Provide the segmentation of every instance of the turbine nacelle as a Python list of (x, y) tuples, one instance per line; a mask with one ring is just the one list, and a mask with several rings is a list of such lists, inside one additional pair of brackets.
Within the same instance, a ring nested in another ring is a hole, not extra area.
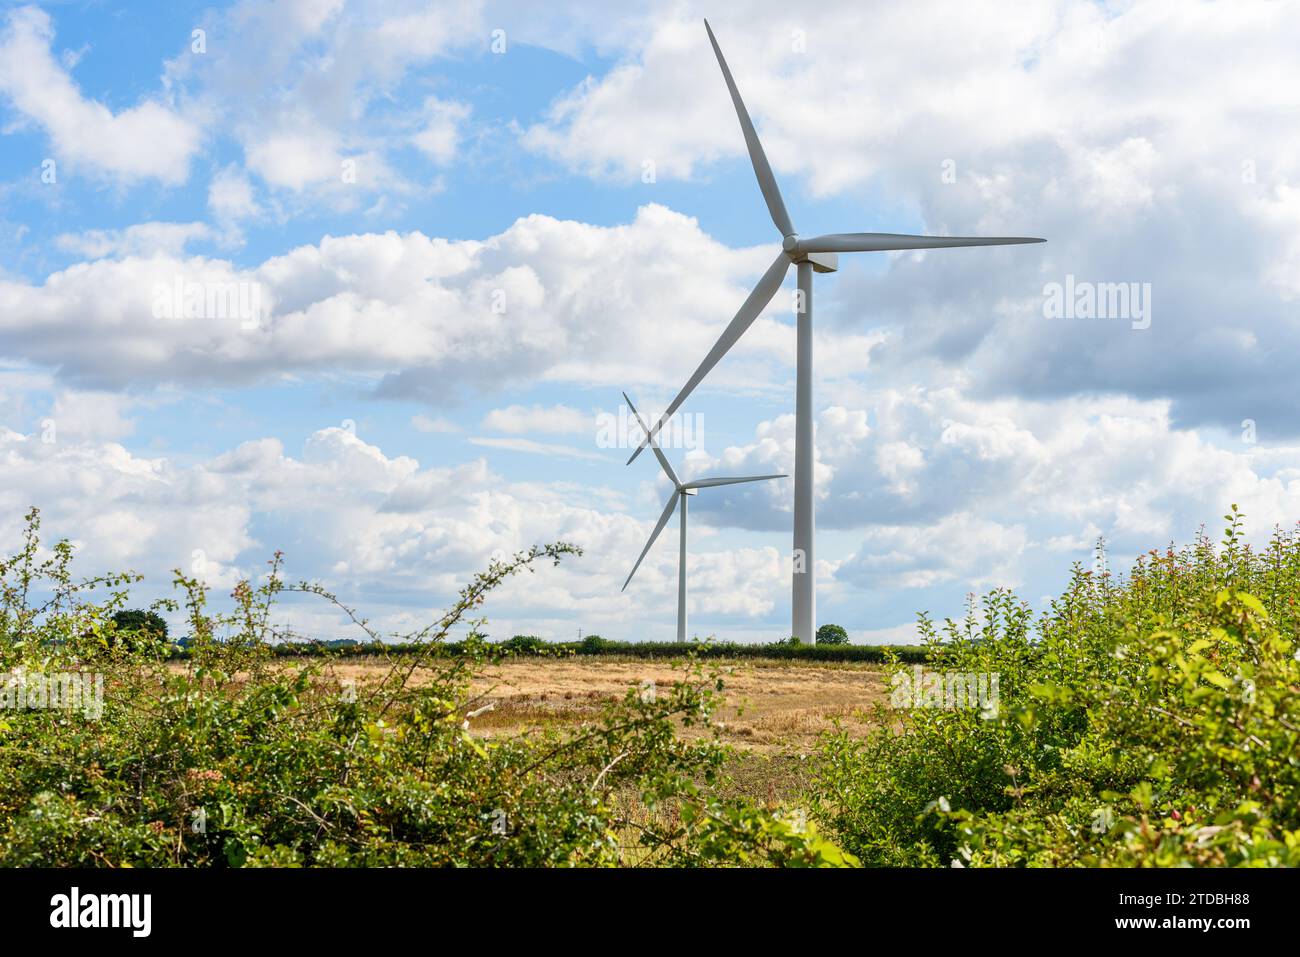
[(789, 254), (793, 264), (808, 262), (816, 273), (832, 273), (838, 271), (838, 254), (826, 252), (814, 252)]
[(782, 242), (782, 250), (794, 265), (803, 262), (809, 262), (816, 272), (825, 273), (838, 271), (838, 254), (831, 252), (811, 252), (802, 248), (804, 242), (796, 232), (784, 236)]

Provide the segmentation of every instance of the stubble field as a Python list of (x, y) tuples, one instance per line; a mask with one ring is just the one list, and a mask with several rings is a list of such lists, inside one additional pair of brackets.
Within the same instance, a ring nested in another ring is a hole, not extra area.
[[(722, 675), (726, 705), (715, 716), (722, 741), (736, 749), (728, 768), (732, 779), (725, 789), (771, 802), (794, 797), (802, 783), (806, 759), (822, 733), (838, 727), (854, 735), (864, 735), (877, 722), (872, 713), (876, 705), (888, 701), (888, 685), (881, 666), (872, 664), (746, 660), (709, 662)], [(652, 688), (667, 688), (684, 673), (669, 662), (612, 657), (549, 658), (532, 656), (508, 659), (487, 668), (474, 682), (475, 709), (488, 708), (470, 720), (472, 734), (485, 737), (533, 733), (548, 727), (577, 726), (596, 718), (604, 704), (624, 696), (630, 687), (642, 694)], [(328, 669), (340, 681), (350, 680), (361, 686), (380, 676), (387, 665), (379, 658), (337, 662)], [(681, 732), (688, 737), (698, 736), (702, 730), (687, 728)]]

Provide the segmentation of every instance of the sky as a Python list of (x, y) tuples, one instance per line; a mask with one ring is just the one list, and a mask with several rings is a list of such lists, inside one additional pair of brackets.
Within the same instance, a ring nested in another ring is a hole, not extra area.
[[(321, 582), (394, 635), (435, 619), (477, 569), (535, 543), (572, 541), (585, 555), (510, 582), (485, 607), (488, 634), (666, 640), (675, 634), (677, 526), (668, 527), (625, 592), (620, 589), (671, 490), (651, 455), (623, 464), (636, 441), (621, 392), (651, 414), (667, 406), (780, 248), (702, 22), (709, 15), (799, 230), (1045, 236), (1046, 245), (841, 255), (839, 272), (816, 279), (818, 616), (865, 642), (915, 640), (915, 613), (960, 616), (969, 593), (1007, 586), (1040, 609), (1103, 538), (1115, 573), (1147, 550), (1219, 533), (1229, 505), (1240, 504), (1253, 542), (1300, 520), (1300, 421), (1293, 411), (1300, 330), (1300, 3), (1025, 0), (1012, 9), (1000, 2), (575, 2), (247, 0), (228, 4), (0, 4), (0, 547), (15, 549), (27, 507), (41, 507), (46, 538), (73, 541), (82, 573), (134, 569), (140, 603), (171, 594), (172, 568), (198, 576), (220, 597), (282, 549), (288, 578)], [(794, 472), (793, 270), (782, 293), (686, 403), (665, 451), (683, 477)], [(692, 634), (747, 642), (789, 635), (792, 481), (702, 491), (692, 502), (688, 561)], [(304, 634), (348, 636), (347, 624), (323, 604), (290, 601), (277, 616)]]

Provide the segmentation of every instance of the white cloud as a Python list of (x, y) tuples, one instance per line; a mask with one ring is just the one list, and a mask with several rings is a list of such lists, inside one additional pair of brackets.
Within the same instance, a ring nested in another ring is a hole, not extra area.
[[(495, 622), (580, 622), (588, 630), (639, 638), (670, 633), (674, 616), (663, 613), (665, 593), (675, 589), (676, 550), (668, 539), (646, 559), (634, 590), (618, 591), (632, 557), (638, 552), (651, 525), (596, 506), (598, 502), (621, 506), (621, 498), (605, 489), (558, 483), (508, 482), (479, 459), (430, 469), (405, 456), (390, 456), (339, 427), (312, 433), (295, 456), (276, 439), (250, 440), (227, 452), (188, 464), (134, 455), (114, 442), (95, 439), (42, 442), (39, 437), (0, 429), (0, 459), (7, 477), (0, 495), (0, 542), (16, 542), (19, 518), (30, 503), (41, 506), (48, 540), (71, 534), (88, 569), (134, 568), (147, 576), (144, 592), (167, 595), (171, 568), (179, 567), (224, 590), (242, 575), (261, 575), (271, 550), (285, 549), (287, 578), (319, 579), (334, 591), (367, 596), (361, 603), (381, 627), (434, 618), (459, 587), (495, 553), (512, 554), (535, 543), (565, 540), (583, 547), (585, 555), (508, 584), (486, 607)], [(692, 579), (699, 582), (698, 610), (722, 622), (753, 621), (769, 610), (780, 570), (775, 549), (692, 550)], [(317, 607), (296, 602), (282, 607), (280, 618), (320, 633), (345, 627)]]
[(76, 233), (66, 233), (57, 237), (56, 242), (59, 248), (71, 253), (92, 259), (133, 256), (147, 257), (159, 254), (173, 258), (182, 256), (190, 242), (210, 240), (213, 235), (209, 227), (201, 222), (182, 223), (151, 222), (133, 225), (123, 229), (97, 229)]
[(507, 407), (489, 411), (483, 419), (482, 428), (512, 434), (540, 433), (555, 434), (595, 433), (595, 419), (593, 415), (564, 405), (545, 407), (538, 405), (527, 406), (513, 404)]
[(132, 400), (117, 393), (61, 391), (56, 394), (48, 415), (41, 423), (43, 432), (48, 432), (55, 442), (69, 437), (80, 440), (89, 439), (115, 441), (130, 435), (135, 431), (135, 421), (125, 416), (134, 404)]
[[(806, 174), (815, 193), (830, 193), (896, 172), (924, 156), (937, 182), (942, 159), (955, 158), (962, 179), (976, 169), (961, 157), (1022, 146), (1044, 138), (1068, 144), (1083, 170), (1098, 177), (1099, 196), (1141, 201), (1151, 188), (1141, 185), (1155, 157), (1173, 142), (1197, 150), (1213, 146), (1200, 133), (1214, 116), (1235, 132), (1246, 119), (1237, 108), (1246, 101), (1265, 111), (1295, 106), (1295, 66), (1291, 51), (1299, 14), (1287, 6), (1263, 1), (1189, 9), (1177, 0), (1159, 0), (1109, 9), (1091, 3), (1030, 0), (1008, 18), (994, 0), (959, 4), (927, 0), (892, 9), (841, 1), (796, 9), (775, 0), (751, 0), (733, 5), (711, 21), (777, 173)], [(592, 34), (615, 32), (623, 40), (622, 58), (605, 76), (590, 77), (557, 101), (548, 120), (527, 130), (524, 142), (585, 172), (639, 178), (643, 158), (657, 158), (659, 175), (688, 177), (720, 157), (743, 157), (743, 140), (701, 20), (708, 6), (687, 1), (648, 16), (639, 10), (626, 16), (639, 30), (620, 30), (603, 14), (586, 22)], [(1222, 54), (1231, 48), (1234, 62), (1269, 63), (1269, 71), (1236, 69)], [(1153, 143), (1131, 131), (1145, 126), (1161, 139)]]
[[(225, 10), (207, 15), (208, 49), (202, 56), (185, 52), (166, 63), (165, 81), (243, 147), (245, 166), (266, 186), (271, 198), (293, 211), (359, 211), (376, 196), (402, 196), (431, 188), (403, 175), (393, 155), (413, 144), (437, 164), (447, 165), (457, 157), (463, 128), (471, 113), (467, 104), (423, 96), (412, 106), (401, 86), (410, 74), (487, 37), (481, 0), (444, 0), (433, 7), (415, 0), (383, 0), (347, 5), (337, 0), (299, 0), (293, 4), (244, 0)], [(349, 160), (355, 167), (345, 175), (343, 164)]]
[[(853, 533), (862, 542), (855, 555), (835, 569), (835, 578), (869, 592), (957, 583), (970, 588), (1021, 583), (1049, 568), (1062, 574), (1061, 553), (1089, 553), (1101, 537), (1120, 566), (1148, 548), (1189, 540), (1207, 519), (1212, 525), (1229, 505), (1237, 502), (1247, 514), (1251, 541), (1264, 542), (1275, 525), (1290, 527), (1300, 513), (1300, 446), (1236, 446), (1175, 425), (1166, 402), (1113, 398), (1037, 401), (1006, 399), (992, 403), (973, 400), (955, 389), (863, 392), (871, 404), (866, 410), (826, 409), (817, 417), (818, 532), (836, 542)], [(793, 472), (792, 420), (784, 416), (758, 425), (753, 441), (709, 455), (693, 453), (686, 461), (690, 474)], [(747, 500), (742, 509), (701, 496), (692, 509), (710, 522), (757, 530), (789, 528), (789, 488)]]
[(846, 560), (839, 568), (836, 576), (867, 589), (899, 589), (922, 588), (958, 580), (975, 591), (996, 587), (1015, 587), (1021, 583), (1021, 559), (1027, 543), (1025, 528), (1019, 525), (1005, 525), (963, 512), (944, 518), (932, 526), (890, 526), (868, 530), (862, 551)]
[[(1164, 0), (1115, 7), (1049, 0), (1020, 4), (1013, 19), (996, 3), (924, 1), (892, 9), (840, 2), (795, 9), (771, 0), (735, 4), (712, 22), (781, 183), (795, 223), (809, 229), (801, 196), (836, 197), (840, 212), (828, 228), (1047, 236), (1047, 246), (898, 255), (872, 270), (870, 257), (842, 257), (840, 277), (819, 283), (819, 293), (840, 334), (889, 335), (870, 348), (871, 367), (898, 383), (961, 380), (973, 394), (1047, 397), (1109, 392), (1174, 400), (1177, 421), (1226, 427), (1246, 416), (1300, 432), (1288, 411), (1286, 357), (1300, 349), (1294, 313), (1300, 228), (1300, 136), (1291, 120), (1300, 109), (1300, 65), (1294, 56), (1300, 6), (1263, 2), (1195, 6)], [(715, 175), (751, 177), (736, 119), (702, 25), (703, 5), (686, 1), (652, 15), (630, 14), (637, 30), (606, 27), (621, 38), (613, 67), (558, 97), (550, 116), (526, 129), (523, 143), (581, 174), (639, 184), (646, 159), (655, 163), (657, 177), (699, 180)], [(1156, 309), (1151, 329), (1135, 333), (1128, 322), (1049, 322), (1042, 317), (1042, 287), (1069, 274), (1089, 282), (1150, 282)], [(824, 374), (849, 374), (865, 364), (859, 348), (829, 353)], [(852, 211), (861, 204), (880, 210), (868, 223)], [(752, 187), (753, 212), (762, 216), (760, 193)]]
[[(101, 560), (191, 563), (194, 548), (222, 583), (281, 543), (347, 583), (420, 595), (393, 599), (392, 621), (451, 588), (489, 552), (569, 533), (589, 545), (599, 573), (565, 573), (518, 596), (535, 621), (672, 622), (676, 556), (669, 531), (623, 598), (613, 594), (663, 502), (644, 481), (635, 522), (616, 490), (506, 481), (481, 460), (431, 469), (327, 429), (294, 452), (267, 438), (188, 465), (124, 450), (143, 394), (165, 382), (196, 389), (292, 379), (363, 381), (380, 395), (453, 407), (470, 394), (496, 401), (472, 441), (487, 450), (604, 461), (595, 451), (536, 438), (585, 432), (594, 424), (557, 399), (566, 382), (671, 396), (716, 338), (775, 248), (761, 228), (754, 249), (724, 245), (685, 214), (649, 204), (630, 222), (602, 226), (528, 215), (493, 236), (452, 241), (415, 232), (330, 236), (257, 263), (187, 254), (195, 240), (235, 243), (248, 222), (318, 209), (359, 209), (379, 192), (414, 195), (406, 164), (454, 164), (483, 118), (425, 73), (413, 98), (401, 85), (438, 57), (483, 47), (499, 21), (512, 42), (548, 42), (582, 57), (594, 47), (615, 66), (560, 96), (550, 114), (525, 129), (524, 144), (581, 174), (639, 184), (648, 159), (663, 180), (742, 175), (761, 219), (735, 119), (693, 3), (615, 11), (570, 3), (554, 9), (301, 0), (276, 4), (245, 2), (214, 18), (206, 57), (183, 55), (167, 66), (166, 96), (117, 112), (84, 97), (71, 75), (83, 51), (56, 58), (48, 16), (29, 7), (11, 13), (0, 39), (0, 84), (23, 121), (46, 129), (59, 159), (125, 180), (183, 181), (205, 128), (227, 131), (246, 159), (216, 170), (206, 194), (213, 224), (159, 223), (64, 234), (57, 245), (88, 259), (34, 282), (0, 271), (0, 335), (31, 385), (0, 381), (0, 415), (31, 438), (5, 433), (9, 513), (37, 493)], [(1245, 507), (1254, 536), (1300, 515), (1300, 460), (1289, 357), (1300, 348), (1294, 313), (1300, 274), (1300, 74), (1294, 56), (1297, 7), (1266, 3), (1191, 6), (1167, 0), (1120, 6), (1030, 0), (1011, 18), (992, 2), (865, 9), (846, 2), (797, 9), (765, 0), (733, 7), (714, 23), (799, 224), (805, 195), (836, 198), (835, 228), (1041, 233), (1046, 247), (842, 259), (840, 275), (817, 280), (818, 524), (823, 534), (823, 595), (835, 607), (897, 587), (912, 595), (1038, 578), (1105, 537), (1121, 555), (1188, 536), (1234, 501)], [(766, 616), (789, 586), (762, 534), (788, 541), (790, 482), (698, 498), (691, 600), (716, 616)], [(710, 418), (719, 394), (790, 398), (794, 349), (784, 292), (691, 401)], [(1157, 306), (1152, 328), (1042, 320), (1042, 286), (1071, 274), (1085, 281), (1151, 281)], [(156, 286), (183, 281), (257, 286), (271, 311), (260, 324), (158, 317), (151, 308)], [(686, 476), (793, 471), (793, 417), (774, 416), (738, 446), (691, 451), (680, 468)], [(419, 432), (448, 433), (462, 428), (434, 413), (410, 418)], [(1244, 417), (1257, 421), (1262, 445), (1238, 446), (1233, 432)], [(548, 405), (509, 404), (522, 386), (544, 386)], [(853, 612), (873, 633), (893, 634), (897, 619)], [(58, 441), (42, 444), (32, 429), (46, 416), (58, 423)], [(358, 185), (342, 183), (342, 160), (357, 159)], [(268, 513), (289, 516), (263, 541)], [(723, 533), (745, 547), (709, 551)]]
[[(677, 385), (706, 351), (761, 263), (751, 250), (731, 250), (705, 235), (694, 220), (658, 206), (646, 206), (629, 225), (602, 227), (534, 215), (483, 241), (452, 241), (392, 232), (327, 238), (245, 269), (208, 257), (135, 256), (78, 264), (51, 275), (40, 285), (0, 278), (0, 322), (10, 355), (57, 368), (61, 377), (80, 386), (236, 383), (304, 373), (384, 373), (379, 394), (442, 403), (464, 392), (498, 391), (525, 381)], [(154, 316), (157, 293), (178, 281), (206, 289), (233, 283), (258, 290), (266, 315), (256, 326), (219, 317), (185, 320)], [(771, 380), (769, 366), (788, 367), (792, 328), (764, 317), (710, 380), (713, 386)], [(645, 270), (645, 249), (661, 249), (655, 270)], [(702, 259), (714, 265), (706, 274), (696, 268)]]
[(319, 128), (276, 131), (250, 144), (247, 151), (248, 167), (271, 185), (300, 190), (307, 185), (341, 181), (343, 169), (338, 140), (331, 131)]
[(581, 459), (595, 461), (605, 461), (606, 457), (594, 452), (555, 443), (546, 443), (520, 438), (477, 437), (469, 439), (470, 443), (484, 447), (553, 457)]
[(17, 111), (44, 129), (51, 141), (56, 158), (71, 165), (126, 180), (154, 179), (171, 186), (187, 180), (190, 162), (200, 147), (202, 138), (198, 126), (159, 100), (148, 100), (116, 114), (103, 104), (84, 97), (65, 66), (57, 61), (50, 50), (55, 34), (48, 14), (36, 7), (22, 7), (11, 11), (0, 35), (0, 92), (6, 95)]
[(251, 181), (238, 167), (231, 165), (218, 171), (210, 181), (208, 193), (208, 207), (214, 219), (228, 231), (237, 230), (241, 223), (262, 214), (262, 210), (256, 199)]
[(413, 137), (413, 144), (439, 164), (447, 164), (456, 156), (461, 134), (461, 127), (472, 111), (468, 104), (456, 102), (443, 101), (430, 97), (425, 104), (425, 122), (422, 129)]

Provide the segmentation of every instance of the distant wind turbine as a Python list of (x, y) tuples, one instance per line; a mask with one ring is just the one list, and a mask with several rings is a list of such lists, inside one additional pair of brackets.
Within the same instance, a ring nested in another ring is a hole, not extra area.
[(889, 233), (833, 233), (804, 240), (795, 231), (761, 144), (714, 34), (706, 19), (705, 26), (731, 96), (758, 182), (772, 219), (782, 237), (782, 249), (694, 373), (628, 460), (630, 465), (709, 372), (750, 327), (782, 285), (791, 263), (797, 265), (796, 441), (794, 493), (794, 555), (792, 581), (792, 635), (809, 644), (815, 641), (814, 483), (812, 289), (813, 272), (831, 273), (838, 269), (838, 253), (1001, 245), (1045, 242), (1040, 238), (966, 237), (921, 236)]
[(686, 558), (688, 497), (694, 495), (698, 489), (770, 480), (789, 476), (783, 474), (742, 477), (725, 477), (697, 479), (686, 483), (681, 482), (657, 443), (649, 435), (647, 424), (624, 391), (623, 396), (643, 430), (647, 430), (648, 441), (663, 470), (674, 486), (674, 490), (637, 561), (625, 582), (622, 590), (626, 589), (646, 555), (666, 525), (680, 499), (680, 523), (678, 591), (677, 640), (681, 644), (686, 642), (687, 622), (686, 602), (687, 594), (686, 571)]

